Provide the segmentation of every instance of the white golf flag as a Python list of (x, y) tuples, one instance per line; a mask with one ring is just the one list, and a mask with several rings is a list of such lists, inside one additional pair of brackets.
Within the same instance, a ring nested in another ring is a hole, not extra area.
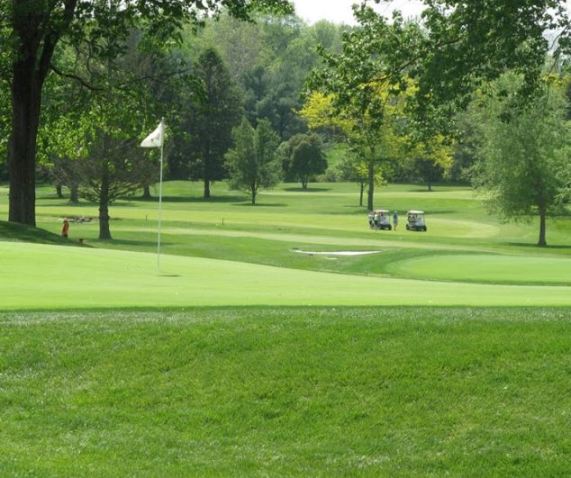
[(140, 146), (144, 148), (159, 148), (162, 146), (164, 139), (164, 123), (165, 122), (161, 121), (157, 128), (150, 134), (141, 142)]

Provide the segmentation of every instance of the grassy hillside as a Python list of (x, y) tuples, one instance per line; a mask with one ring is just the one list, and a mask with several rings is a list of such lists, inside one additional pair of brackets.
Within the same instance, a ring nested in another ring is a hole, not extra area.
[(547, 309), (319, 308), (223, 309), (183, 311), (93, 313), (0, 313), (0, 375), (0, 472), (1, 476), (326, 476), (566, 476), (571, 449), (569, 410), (571, 404), (568, 375), (571, 325), (569, 310)]

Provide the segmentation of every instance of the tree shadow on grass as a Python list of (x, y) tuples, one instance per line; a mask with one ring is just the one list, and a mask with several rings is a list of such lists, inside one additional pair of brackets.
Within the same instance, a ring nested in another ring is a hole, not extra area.
[(269, 207), (269, 208), (276, 207), (287, 207), (287, 204), (283, 203), (256, 203), (253, 207), (250, 201), (237, 204), (233, 204), (233, 206), (244, 207), (260, 208), (264, 208)]
[(57, 195), (38, 195), (36, 198), (37, 201), (59, 201), (64, 202), (69, 201), (69, 198), (65, 197), (61, 198), (57, 197)]
[(535, 243), (531, 243), (527, 242), (528, 243), (518, 242), (507, 242), (506, 244), (510, 246), (520, 247), (527, 248), (532, 248), (538, 251), (545, 250), (571, 250), (571, 244), (569, 245), (556, 244), (556, 245), (539, 246)]
[[(117, 239), (113, 239), (110, 241), (96, 239), (92, 242), (96, 242), (100, 244), (109, 244), (127, 246), (152, 247), (156, 247), (158, 241), (154, 240), (139, 240)], [(172, 243), (161, 241), (161, 246), (170, 246), (174, 244)]]
[(79, 243), (70, 239), (66, 239), (57, 234), (46, 231), (42, 229), (24, 225), (0, 221), (0, 240), (4, 240), (19, 241), (42, 244), (52, 244), (74, 246), (80, 245)]
[(308, 189), (304, 189), (301, 187), (287, 187), (289, 188), (285, 188), (282, 190), (289, 192), (306, 192), (304, 193), (322, 192), (331, 191), (331, 188), (310, 187), (306, 188)]
[[(192, 196), (163, 196), (162, 201), (172, 203), (222, 203), (241, 202), (244, 200), (244, 196), (234, 195), (229, 196), (216, 196), (206, 199), (202, 197)], [(153, 197), (149, 199), (139, 198), (134, 198), (130, 199), (131, 202), (158, 203), (158, 197)]]
[(433, 186), (431, 191), (429, 190), (427, 186), (421, 187), (423, 186), (419, 186), (414, 188), (408, 189), (404, 192), (423, 193), (427, 193), (428, 196), (433, 193), (440, 192), (446, 192), (450, 190), (442, 187), (437, 186)]
[[(61, 200), (60, 204), (49, 204), (49, 207), (54, 208), (69, 208), (76, 209), (89, 208), (98, 207), (98, 204), (94, 203), (86, 202), (83, 201), (78, 203), (70, 203), (69, 201)], [(112, 203), (111, 207), (118, 205), (123, 205), (123, 203)], [(40, 202), (45, 200), (43, 197)]]

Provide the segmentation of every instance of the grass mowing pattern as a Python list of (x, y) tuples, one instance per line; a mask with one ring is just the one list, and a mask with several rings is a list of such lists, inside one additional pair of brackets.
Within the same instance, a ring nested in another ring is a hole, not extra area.
[(570, 384), (571, 312), (567, 309), (534, 309), (326, 308), (272, 309), (249, 308), (152, 312), (0, 313), (0, 476), (387, 476), (563, 476), (569, 471), (571, 389)]
[[(347, 183), (316, 183), (307, 191), (303, 191), (295, 184), (283, 184), (273, 190), (262, 192), (259, 206), (251, 207), (246, 197), (228, 189), (225, 183), (216, 183), (212, 200), (202, 200), (199, 182), (174, 181), (165, 183), (163, 227), (163, 250), (165, 254), (223, 259), (288, 268), (337, 272), (345, 274), (376, 274), (409, 277), (413, 271), (393, 263), (426, 253), (494, 254), (498, 257), (505, 256), (522, 274), (516, 273), (495, 279), (494, 274), (484, 274), (480, 281), (498, 283), (529, 284), (567, 284), (566, 278), (552, 278), (552, 268), (546, 263), (571, 254), (569, 210), (557, 219), (550, 219), (548, 229), (549, 248), (538, 248), (533, 245), (537, 239), (537, 223), (502, 224), (485, 212), (479, 200), (469, 188), (438, 186), (431, 194), (424, 188), (412, 185), (384, 185), (377, 193), (377, 205), (397, 209), (403, 214), (410, 208), (427, 210), (428, 233), (410, 233), (402, 227), (397, 231), (385, 232), (372, 231), (368, 229), (365, 209), (357, 206), (358, 186)], [(70, 243), (84, 239), (84, 243), (95, 248), (110, 248), (152, 253), (156, 248), (156, 200), (146, 201), (125, 197), (111, 207), (113, 241), (97, 241), (97, 220), (84, 223), (71, 223)], [(83, 202), (75, 206), (68, 204), (67, 199), (58, 199), (52, 187), (39, 187), (37, 193), (38, 224), (41, 230), (17, 231), (0, 221), (0, 239), (19, 240), (21, 236), (28, 241), (57, 242), (63, 217), (78, 216), (97, 217), (97, 205)], [(383, 250), (385, 254), (365, 259), (346, 258), (338, 260), (301, 258), (289, 253), (293, 247), (316, 250), (373, 248)], [(421, 279), (475, 282), (471, 274), (457, 274), (462, 269), (444, 261), (438, 263), (437, 273), (422, 275)], [(6, 194), (0, 196), (0, 215), (7, 213)], [(528, 257), (540, 258), (531, 266)], [(537, 276), (546, 276), (545, 280), (537, 280)]]

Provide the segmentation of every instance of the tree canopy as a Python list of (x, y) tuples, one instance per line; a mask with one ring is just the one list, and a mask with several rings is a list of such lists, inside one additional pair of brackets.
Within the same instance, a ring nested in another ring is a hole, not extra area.
[(230, 180), (230, 186), (235, 189), (241, 189), (249, 192), (252, 206), (256, 204), (257, 195), (260, 189), (271, 187), (278, 183), (281, 177), (281, 166), (276, 155), (276, 151), (279, 143), (279, 137), (272, 129), (269, 120), (260, 120), (256, 128), (252, 128), (247, 119), (243, 118), (241, 124), (233, 130), (234, 146), (226, 155), (226, 166), (229, 172)]
[(35, 175), (38, 127), (39, 128), (43, 86), (50, 70), (85, 83), (81, 77), (73, 72), (60, 71), (53, 60), (56, 50), (62, 39), (74, 46), (86, 45), (93, 58), (112, 60), (125, 50), (126, 41), (131, 30), (136, 27), (141, 28), (149, 39), (162, 42), (175, 37), (185, 22), (196, 24), (203, 22), (205, 14), (211, 13), (218, 14), (223, 8), (236, 18), (247, 19), (258, 9), (287, 12), (292, 10), (286, 0), (209, 0), (205, 2), (198, 0), (148, 0), (144, 2), (117, 0), (58, 0), (47, 2), (43, 0), (3, 0), (0, 18), (0, 44), (8, 46), (6, 74), (11, 85), (12, 108), (11, 137), (9, 150), (10, 188), (9, 217), (11, 221), (35, 225)]
[(571, 131), (566, 116), (566, 107), (561, 86), (554, 81), (546, 85), (524, 110), (519, 107), (517, 93), (524, 78), (513, 73), (502, 77), (490, 86), (492, 91), (487, 95), (483, 94), (471, 107), (472, 120), (480, 135), (477, 148), (480, 159), (473, 168), (473, 180), (476, 187), (485, 193), (490, 210), (497, 213), (505, 219), (528, 220), (531, 215), (538, 215), (540, 223), (538, 245), (547, 246), (546, 231), (546, 217), (557, 212), (559, 206), (569, 197), (568, 180), (571, 170), (568, 159), (571, 143)]

